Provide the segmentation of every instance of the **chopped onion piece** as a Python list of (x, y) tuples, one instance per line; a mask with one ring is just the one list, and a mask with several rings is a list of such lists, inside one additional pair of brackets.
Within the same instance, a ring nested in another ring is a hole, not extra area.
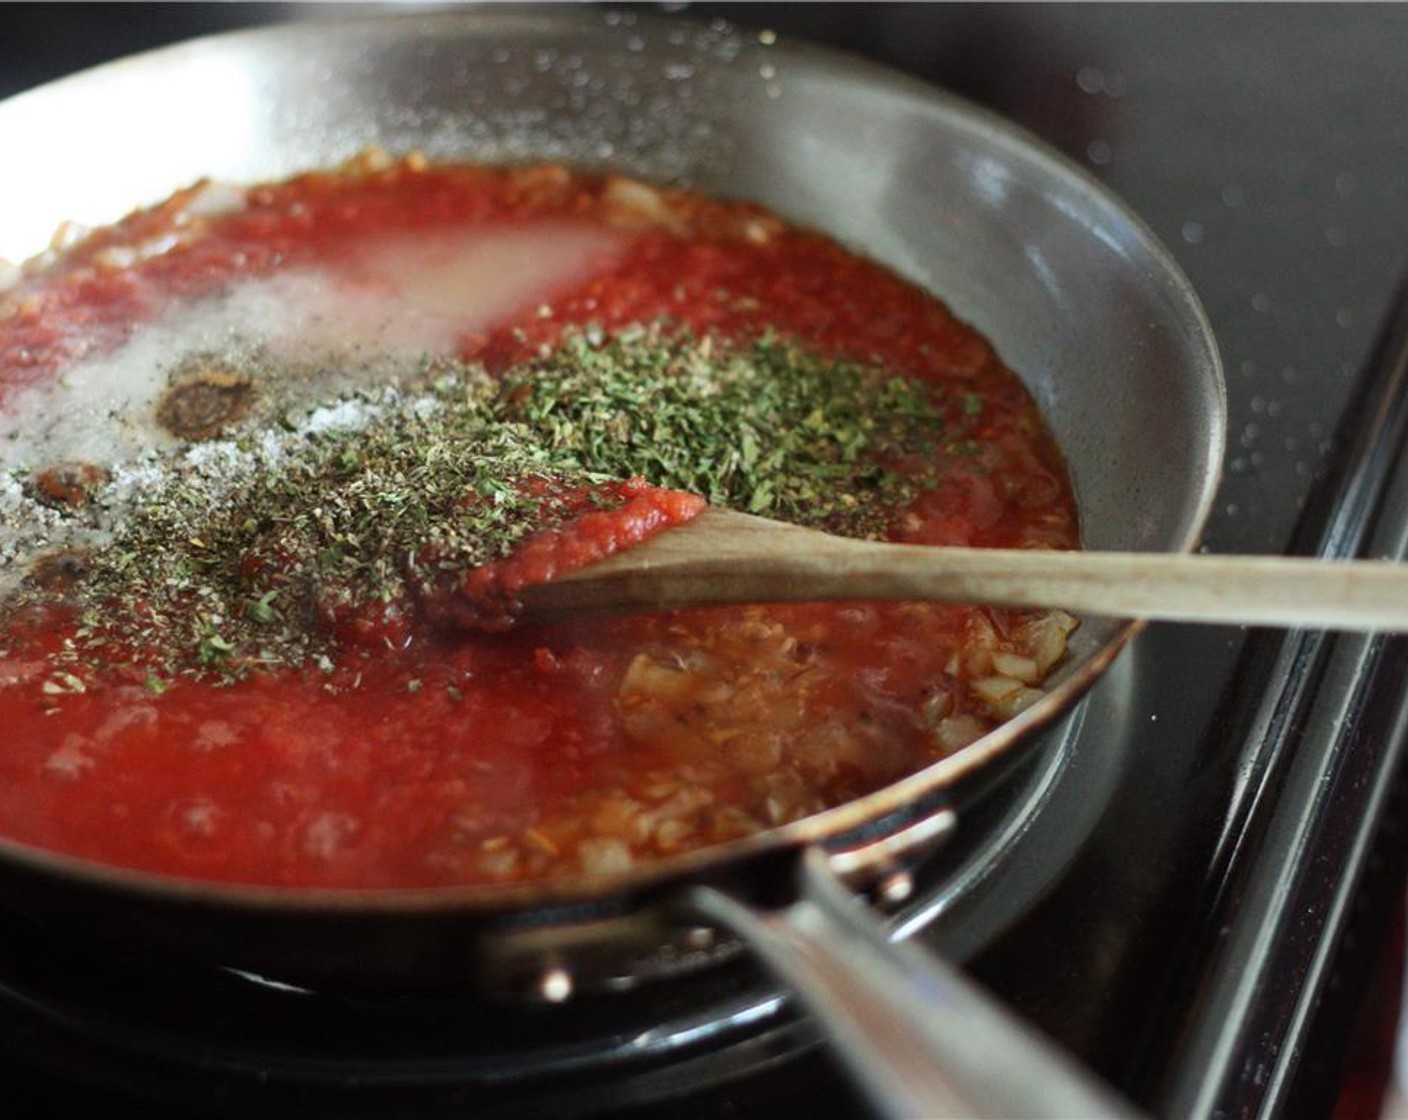
[(935, 729), (935, 737), (945, 752), (952, 753), (966, 746), (980, 738), (986, 733), (986, 725), (977, 717), (967, 713), (942, 720)]
[(184, 215), (188, 218), (206, 218), (234, 212), (243, 209), (246, 203), (246, 192), (242, 187), (226, 182), (208, 180), (199, 186), (184, 207)]
[(578, 846), (578, 854), (583, 870), (590, 874), (606, 874), (622, 872), (630, 869), (634, 861), (627, 844), (623, 840), (595, 838), (581, 841)]
[(1041, 669), (1033, 658), (1010, 652), (998, 651), (992, 655), (992, 666), (995, 671), (1004, 676), (1014, 678), (1026, 684), (1032, 684), (1038, 681), (1042, 675)]
[(993, 705), (992, 710), (995, 715), (1002, 719), (1009, 719), (1030, 707), (1046, 694), (1043, 690), (1037, 688), (1023, 687), (1009, 694), (1001, 701)]
[(648, 226), (660, 226), (678, 234), (684, 232), (684, 226), (679, 217), (669, 206), (659, 191), (639, 181), (620, 176), (611, 176), (606, 183), (603, 194), (617, 225), (627, 228), (640, 228)]
[(923, 709), (924, 718), (929, 727), (934, 728), (953, 711), (953, 695), (945, 691), (936, 693), (926, 700)]
[(66, 220), (60, 223), (51, 238), (49, 249), (55, 253), (62, 253), (84, 239), (92, 230), (88, 227), (76, 222)]
[(987, 704), (994, 705), (1000, 704), (1025, 687), (1022, 681), (1008, 677), (996, 676), (979, 679), (971, 683), (971, 690)]
[(1055, 610), (1044, 614), (1033, 620), (1026, 626), (1026, 642), (1029, 654), (1043, 677), (1065, 654), (1069, 635), (1078, 627), (1078, 621), (1064, 611)]

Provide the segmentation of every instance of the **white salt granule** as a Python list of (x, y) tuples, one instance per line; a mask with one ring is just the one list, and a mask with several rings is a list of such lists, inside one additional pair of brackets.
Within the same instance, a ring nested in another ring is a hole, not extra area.
[[(117, 350), (79, 361), (48, 384), (17, 391), (0, 408), (0, 601), (12, 593), (38, 556), (54, 549), (103, 545), (127, 512), (158, 494), (179, 474), (218, 503), (258, 472), (276, 468), (313, 437), (363, 428), (402, 407), (424, 419), (442, 405), (429, 396), (404, 401), (395, 384), (417, 376), (427, 355), (454, 354), (465, 331), (486, 330), (525, 307), (532, 307), (618, 257), (628, 242), (620, 234), (584, 223), (554, 220), (520, 228), (400, 234), (367, 241), (336, 268), (307, 268), (240, 282), (218, 294), (174, 307), (152, 322), (138, 326)], [(157, 423), (158, 405), (175, 378), (206, 368), (245, 368), (257, 368), (255, 409), (240, 438), (221, 438), (189, 446)], [(109, 473), (81, 510), (62, 513), (30, 498), (16, 472), (39, 471), (59, 463), (87, 463)], [(244, 206), (242, 190), (213, 182), (191, 199), (177, 226)], [(133, 260), (170, 250), (180, 231), (126, 250)], [(270, 426), (291, 417), (293, 430)]]

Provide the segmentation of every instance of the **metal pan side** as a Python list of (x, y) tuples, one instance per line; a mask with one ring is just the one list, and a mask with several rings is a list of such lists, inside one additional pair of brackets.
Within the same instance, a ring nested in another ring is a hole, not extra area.
[[(933, 291), (988, 337), (1036, 395), (1069, 459), (1090, 547), (1178, 551), (1193, 548), (1215, 491), (1225, 438), (1225, 397), (1212, 332), (1185, 277), (1139, 219), (1085, 173), (1006, 122), (917, 82), (835, 52), (761, 42), (727, 28), (593, 11), (489, 9), (482, 11), (286, 26), (214, 37), (124, 60), (24, 94), (0, 105), (0, 146), (19, 157), (0, 212), (0, 253), (17, 260), (42, 250), (52, 228), (65, 219), (101, 224), (201, 177), (253, 182), (339, 161), (370, 144), (447, 159), (554, 159), (617, 169), (767, 204), (792, 221), (816, 227)], [(291, 891), (194, 883), (104, 868), (0, 841), (0, 855), (27, 879), (52, 878), (111, 901), (140, 896), (154, 915), (204, 921), (211, 912), (326, 919), (338, 930), (366, 918), (380, 937), (391, 923), (416, 914), (437, 924), (428, 936), (563, 920), (581, 905), (611, 916), (692, 879), (728, 880), (765, 866), (801, 845), (823, 842), (930, 806), (955, 780), (1019, 746), (1073, 704), (1138, 628), (1124, 620), (1088, 619), (1045, 700), (968, 749), (870, 796), (772, 832), (601, 880), (433, 891)]]

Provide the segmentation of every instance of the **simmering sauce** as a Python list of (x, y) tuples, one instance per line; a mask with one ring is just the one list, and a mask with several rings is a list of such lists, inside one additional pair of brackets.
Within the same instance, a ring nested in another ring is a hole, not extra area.
[(1076, 511), (1060, 457), (1030, 397), (987, 342), (932, 297), (883, 268), (760, 208), (557, 167), (438, 166), (376, 158), (251, 189), (201, 184), (29, 264), (0, 305), (0, 835), (95, 860), (199, 879), (295, 886), (419, 887), (602, 872), (776, 826), (868, 792), (959, 748), (1035, 700), (1075, 621), (1062, 614), (926, 604), (834, 604), (735, 608), (515, 626), (513, 588), (587, 562), (692, 517), (708, 500), (856, 534), (930, 544), (1046, 548), (1076, 546)]

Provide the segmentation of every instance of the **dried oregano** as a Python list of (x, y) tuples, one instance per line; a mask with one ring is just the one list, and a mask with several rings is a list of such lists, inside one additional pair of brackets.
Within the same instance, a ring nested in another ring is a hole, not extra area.
[(554, 522), (553, 493), (639, 476), (660, 487), (696, 492), (712, 503), (855, 535), (878, 535), (924, 480), (889, 469), (899, 459), (936, 446), (940, 418), (929, 387), (866, 364), (826, 357), (774, 336), (737, 346), (654, 327), (607, 336), (593, 330), (570, 334), (555, 352), (492, 378), (476, 366), (439, 364), (415, 393), (387, 388), (324, 406), (353, 419), (248, 431), (167, 465), (160, 486), (124, 515), (109, 544), (94, 552), (77, 594), (82, 622), (72, 649), (74, 658), (130, 658), (153, 669), (154, 688), (175, 672), (231, 679), (254, 667), (330, 666), (335, 641), (326, 620), (340, 608), (410, 602), (429, 583), (509, 554), (527, 535)]

